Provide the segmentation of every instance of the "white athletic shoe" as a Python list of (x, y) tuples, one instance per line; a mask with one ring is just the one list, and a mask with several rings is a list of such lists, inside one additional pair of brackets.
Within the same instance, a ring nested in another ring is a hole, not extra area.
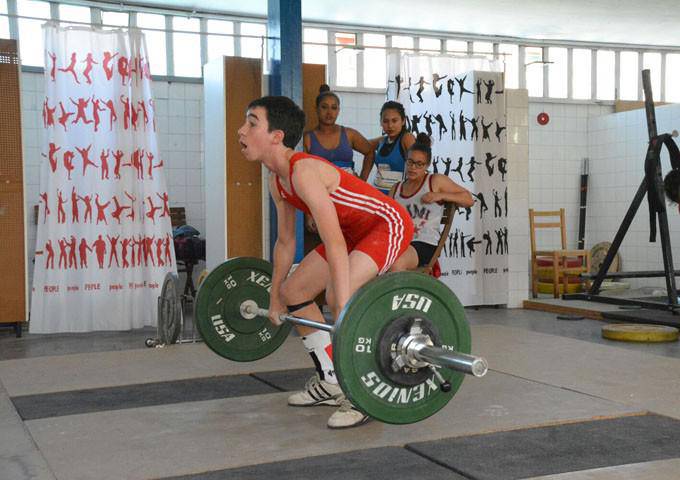
[(299, 391), (292, 394), (288, 397), (288, 405), (301, 407), (322, 405), (337, 406), (341, 405), (339, 399), (345, 398), (339, 385), (330, 383), (320, 379), (318, 373), (315, 373), (305, 384), (304, 390)]
[(360, 425), (367, 422), (370, 418), (366, 415), (355, 408), (349, 400), (343, 395), (340, 401), (340, 408), (335, 412), (331, 416), (327, 422), (327, 426), (332, 429), (337, 429), (348, 428)]

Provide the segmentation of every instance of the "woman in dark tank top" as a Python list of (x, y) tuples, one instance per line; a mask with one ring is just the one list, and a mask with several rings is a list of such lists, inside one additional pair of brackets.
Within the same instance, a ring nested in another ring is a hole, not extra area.
[(325, 84), (320, 87), (316, 102), (317, 116), (318, 122), (316, 128), (305, 133), (303, 137), (304, 152), (322, 157), (341, 168), (354, 173), (354, 165), (353, 156), (355, 150), (367, 157), (372, 157), (374, 153), (367, 139), (355, 129), (335, 124), (340, 111), (340, 98)]

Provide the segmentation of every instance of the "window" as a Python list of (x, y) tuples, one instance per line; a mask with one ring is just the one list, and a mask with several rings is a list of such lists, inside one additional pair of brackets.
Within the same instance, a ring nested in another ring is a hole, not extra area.
[[(653, 97), (654, 101), (660, 99), (661, 87), (661, 53), (654, 53), (648, 52), (643, 54), (643, 69), (650, 69), (650, 78)], [(641, 79), (641, 72), (638, 73)]]
[[(22, 65), (40, 66), (44, 66), (44, 48), (42, 39), (43, 37), (41, 27), (43, 21), (39, 20), (26, 19), (18, 18), (20, 55)], [(41, 1), (27, 0), (17, 0), (17, 11), (20, 16), (27, 16), (45, 19), (50, 19), (50, 8), (49, 3)]]
[(680, 54), (666, 54), (666, 83), (665, 88), (666, 96), (666, 101), (680, 103)]
[(81, 23), (90, 24), (91, 20), (90, 8), (88, 7), (60, 4), (59, 7), (59, 19), (68, 21), (79, 22), (74, 24), (70, 23), (60, 22), (60, 26), (64, 27), (69, 26), (86, 26)]
[(591, 50), (581, 49), (574, 49), (572, 52), (572, 97), (575, 99), (590, 99), (592, 95), (591, 81), (592, 63), (592, 55)]
[(529, 96), (538, 97), (542, 97), (544, 94), (543, 89), (544, 67), (542, 47), (526, 47), (525, 54), (526, 87), (527, 87)]
[[(167, 75), (167, 70), (165, 31), (149, 30), (143, 30), (146, 40), (146, 44), (151, 73), (154, 75)], [(143, 13), (137, 13), (137, 26), (142, 29), (147, 28), (151, 28), (161, 30), (165, 30), (165, 17), (162, 15)]]
[(504, 60), (505, 76), (505, 88), (513, 89), (518, 88), (519, 83), (518, 80), (518, 53), (519, 49), (518, 45), (508, 44), (499, 44), (499, 53), (504, 54), (500, 57), (503, 62)]
[(266, 45), (263, 38), (253, 38), (253, 36), (258, 37), (266, 37), (266, 25), (262, 24), (248, 23), (240, 23), (241, 35), (246, 35), (251, 37), (241, 37), (241, 56), (251, 58), (263, 58), (264, 49)]
[(403, 52), (409, 53), (413, 52), (414, 45), (414, 41), (413, 37), (406, 36), (392, 35), (392, 48), (399, 49)]
[(303, 37), (305, 42), (320, 43), (324, 45), (318, 45), (304, 44), (303, 59), (304, 63), (319, 64), (328, 65), (328, 34), (326, 29), (304, 28)]
[(476, 55), (483, 55), (493, 61), (493, 43), (487, 42), (473, 42), (473, 53)]
[(363, 42), (366, 47), (363, 53), (364, 59), (364, 87), (369, 88), (385, 88), (387, 72), (386, 67), (386, 50), (383, 48), (367, 48), (370, 47), (385, 47), (386, 43), (386, 39), (385, 35), (364, 33), (363, 38)]
[(596, 60), (597, 58), (596, 76), (597, 74), (596, 98), (602, 100), (614, 100), (615, 96), (615, 54), (613, 51), (603, 50), (598, 50)]
[(427, 51), (432, 53), (436, 53), (440, 52), (441, 48), (441, 40), (434, 38), (421, 37), (419, 40), (419, 49), (422, 51)]
[(0, 38), (4, 38), (8, 39), (10, 38), (9, 29), (9, 22), (8, 17), (2, 15), (8, 13), (6, 0), (0, 0)]
[(207, 49), (208, 47), (207, 57), (208, 61), (224, 56), (234, 56), (234, 36), (213, 35), (216, 34), (233, 34), (234, 30), (234, 26), (233, 22), (209, 19), (207, 22), (207, 32), (209, 33), (207, 37)]
[(451, 52), (457, 54), (466, 55), (468, 52), (468, 41), (450, 40), (446, 40), (446, 48), (447, 52)]
[(198, 18), (188, 18), (175, 16), (173, 19), (173, 30), (196, 32), (195, 34), (189, 33), (185, 33), (173, 32), (173, 59), (174, 75), (188, 77), (202, 77), (201, 67), (200, 22)]
[(568, 58), (567, 60), (568, 52), (566, 48), (556, 48), (552, 47), (548, 49), (549, 61), (553, 63), (548, 64), (548, 72), (549, 78), (548, 93), (550, 97), (557, 98), (567, 98), (568, 94), (567, 88), (568, 82), (567, 68)]
[(638, 80), (640, 73), (638, 70), (638, 52), (622, 51), (620, 54), (620, 85), (619, 98), (623, 100), (638, 100)]
[(121, 12), (101, 11), (102, 20), (102, 24), (105, 25), (104, 29), (112, 29), (116, 27), (129, 27), (129, 14), (126, 12)]
[(357, 85), (357, 52), (352, 46), (356, 45), (356, 35), (352, 33), (346, 33), (336, 32), (334, 36), (335, 40), (335, 44), (337, 72), (336, 84), (339, 86), (349, 86), (353, 87)]

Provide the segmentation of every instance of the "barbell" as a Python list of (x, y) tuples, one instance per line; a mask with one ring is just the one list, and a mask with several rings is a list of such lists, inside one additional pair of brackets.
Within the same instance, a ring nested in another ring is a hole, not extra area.
[(413, 272), (400, 272), (381, 276), (359, 288), (346, 304), (333, 326), (288, 314), (280, 314), (281, 325), (273, 325), (268, 318), (268, 310), (272, 268), (270, 263), (258, 258), (242, 257), (227, 260), (210, 272), (202, 283), (197, 294), (194, 316), (197, 330), (209, 348), (222, 357), (237, 361), (253, 361), (271, 354), (284, 342), (294, 324), (303, 325), (330, 332), (332, 337), (334, 366), (340, 387), (354, 406), (371, 417), (387, 423), (401, 424), (417, 422), (434, 414), (446, 405), (459, 389), (465, 373), (481, 378), (487, 371), (487, 360), (470, 354), (471, 342), (469, 329), (462, 306), (453, 292), (441, 282), (427, 275)]

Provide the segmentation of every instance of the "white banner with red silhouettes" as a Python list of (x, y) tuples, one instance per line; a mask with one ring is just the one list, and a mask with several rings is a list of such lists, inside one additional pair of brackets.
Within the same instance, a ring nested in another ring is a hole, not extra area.
[[(484, 57), (459, 57), (448, 55), (394, 54), (389, 56), (388, 99), (401, 102), (405, 108), (408, 129), (413, 133), (424, 132), (432, 139), (432, 163), (430, 171), (449, 176), (452, 180), (470, 190), (475, 204), (470, 208), (459, 208), (439, 258), (441, 269), (441, 280), (453, 290), (464, 305), (506, 304), (508, 297), (508, 206), (505, 100), (501, 62)], [(426, 210), (411, 213), (415, 223)]]
[(45, 39), (45, 96), (42, 102), (42, 121), (46, 131), (40, 182), (39, 212), (30, 323), (31, 333), (78, 332), (101, 330), (124, 330), (156, 324), (157, 299), (163, 279), (168, 271), (176, 271), (170, 219), (169, 202), (162, 159), (157, 147), (155, 113), (148, 57), (143, 35), (139, 30), (109, 30), (75, 27), (62, 28), (49, 22), (43, 28)]

